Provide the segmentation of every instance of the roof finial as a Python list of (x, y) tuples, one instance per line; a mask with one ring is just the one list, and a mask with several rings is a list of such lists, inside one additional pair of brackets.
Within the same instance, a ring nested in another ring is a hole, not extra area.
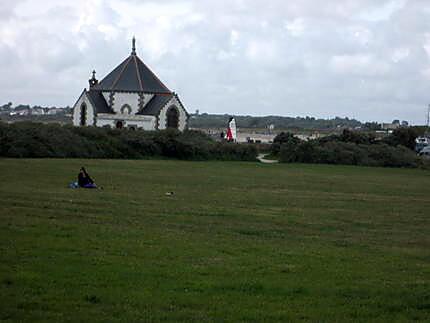
[(132, 42), (132, 55), (136, 55), (136, 40), (134, 36), (133, 35)]
[(95, 76), (96, 72), (94, 69), (92, 72), (92, 77), (89, 81), (90, 89), (94, 87), (94, 86), (98, 84), (98, 81)]

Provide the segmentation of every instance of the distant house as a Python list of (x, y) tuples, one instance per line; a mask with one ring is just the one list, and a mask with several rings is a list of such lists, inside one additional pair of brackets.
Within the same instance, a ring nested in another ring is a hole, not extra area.
[(35, 107), (31, 109), (31, 114), (34, 115), (44, 115), (45, 113), (45, 112), (44, 108)]
[(384, 130), (395, 130), (401, 127), (400, 123), (382, 123), (381, 125), (381, 129)]
[[(10, 113), (10, 115), (18, 115), (20, 116), (29, 115), (31, 114), (31, 110), (29, 105), (19, 105), (15, 107), (13, 112)], [(15, 112), (14, 113), (14, 114), (11, 113)]]
[(104, 78), (100, 82), (96, 79), (94, 70), (92, 77), (89, 81), (89, 90), (84, 89), (79, 98), (73, 107), (73, 125), (78, 126), (95, 126), (99, 127), (126, 128), (152, 130), (172, 128), (184, 130), (187, 126), (189, 116), (178, 95), (168, 89), (158, 78), (142, 61), (136, 54), (135, 39), (133, 38), (132, 52), (126, 59)]
[(47, 114), (50, 115), (55, 115), (61, 113), (63, 113), (64, 112), (62, 108), (50, 108), (47, 110)]

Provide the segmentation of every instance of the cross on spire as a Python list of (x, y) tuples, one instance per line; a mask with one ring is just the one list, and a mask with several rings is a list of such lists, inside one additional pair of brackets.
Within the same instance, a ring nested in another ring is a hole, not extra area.
[(89, 81), (90, 89), (94, 87), (94, 86), (98, 84), (98, 81), (95, 76), (96, 72), (94, 69), (92, 72), (92, 77)]
[(133, 35), (132, 42), (132, 55), (136, 55), (136, 39)]

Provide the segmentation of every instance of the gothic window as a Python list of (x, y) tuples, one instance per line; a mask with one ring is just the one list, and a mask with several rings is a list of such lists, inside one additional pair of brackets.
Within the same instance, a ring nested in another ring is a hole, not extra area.
[(179, 113), (178, 109), (174, 106), (173, 106), (169, 108), (166, 114), (167, 124), (167, 128), (173, 128), (177, 129), (179, 124)]
[(81, 126), (85, 126), (86, 124), (87, 111), (87, 107), (85, 103), (83, 103), (81, 104), (80, 113), (80, 124)]
[(124, 104), (121, 108), (121, 114), (131, 114), (131, 108), (128, 104)]

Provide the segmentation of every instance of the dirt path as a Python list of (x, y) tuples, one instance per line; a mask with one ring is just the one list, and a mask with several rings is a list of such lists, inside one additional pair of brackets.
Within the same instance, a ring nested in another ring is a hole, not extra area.
[(276, 163), (280, 162), (277, 160), (273, 160), (265, 159), (263, 158), (269, 154), (259, 154), (257, 157), (257, 158), (260, 162), (270, 164)]

